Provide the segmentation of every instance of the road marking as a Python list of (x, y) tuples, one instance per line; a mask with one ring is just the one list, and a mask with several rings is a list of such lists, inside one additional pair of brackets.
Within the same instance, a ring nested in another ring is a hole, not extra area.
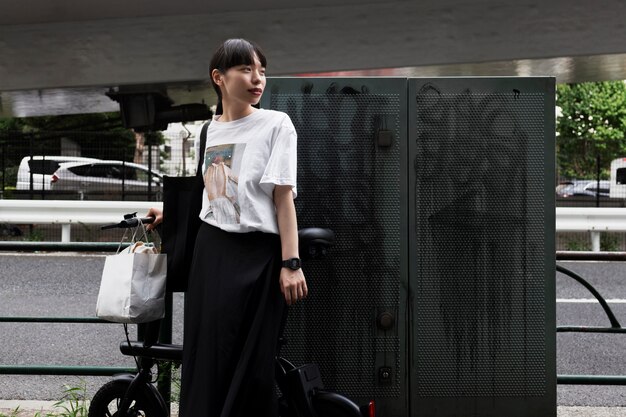
[(115, 254), (112, 252), (103, 253), (99, 252), (90, 253), (78, 252), (46, 252), (34, 253), (12, 252), (0, 252), (0, 256), (15, 257), (43, 257), (47, 256), (62, 257), (105, 257), (110, 254)]
[[(595, 298), (591, 299), (567, 299), (557, 298), (557, 303), (584, 303), (582, 304), (589, 303), (598, 303), (598, 302)], [(607, 299), (606, 302), (610, 304), (626, 304), (626, 299)]]

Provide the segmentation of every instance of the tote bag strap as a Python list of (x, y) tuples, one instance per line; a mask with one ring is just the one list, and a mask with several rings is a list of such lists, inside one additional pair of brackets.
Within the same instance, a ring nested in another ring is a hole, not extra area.
[(197, 169), (196, 174), (200, 173), (202, 169), (203, 162), (206, 145), (206, 141), (207, 131), (209, 126), (211, 122), (210, 121), (205, 123), (202, 127), (200, 135), (200, 143), (199, 154)]
[(192, 262), (196, 235), (201, 223), (199, 216), (202, 205), (202, 198), (204, 185), (202, 175), (202, 168), (206, 144), (207, 131), (210, 121), (202, 126), (200, 137), (200, 147), (198, 151), (198, 161), (196, 175), (187, 177), (173, 177), (165, 176), (163, 180), (164, 200), (164, 217), (176, 219), (176, 221), (166, 221), (163, 225), (162, 251), (167, 254), (167, 292), (186, 291), (190, 266)]

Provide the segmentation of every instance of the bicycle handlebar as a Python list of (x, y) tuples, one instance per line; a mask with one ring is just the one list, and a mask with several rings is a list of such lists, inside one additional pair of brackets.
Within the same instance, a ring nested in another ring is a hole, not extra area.
[(140, 221), (144, 224), (149, 224), (154, 222), (155, 218), (153, 217), (148, 217), (140, 218), (136, 217), (136, 213), (131, 213), (133, 214), (128, 214), (124, 215), (124, 219), (118, 223), (104, 225), (99, 229), (103, 230), (115, 228), (130, 228), (137, 227)]

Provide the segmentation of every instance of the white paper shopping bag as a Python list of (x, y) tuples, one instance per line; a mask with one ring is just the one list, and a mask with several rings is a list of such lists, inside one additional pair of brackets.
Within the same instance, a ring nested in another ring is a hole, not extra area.
[(121, 253), (106, 257), (96, 309), (97, 317), (114, 322), (127, 323), (143, 323), (163, 318), (165, 309), (164, 300), (166, 284), (166, 273), (167, 263), (165, 254), (146, 253), (144, 247), (140, 253)]

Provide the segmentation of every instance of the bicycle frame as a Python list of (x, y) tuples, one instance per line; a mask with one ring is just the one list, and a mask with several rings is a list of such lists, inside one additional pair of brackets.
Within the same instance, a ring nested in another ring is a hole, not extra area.
[[(307, 364), (297, 367), (287, 359), (280, 357), (280, 348), (275, 360), (275, 375), (277, 384), (282, 394), (281, 402), (284, 413), (280, 417), (320, 417), (315, 408), (329, 409), (332, 416), (353, 417), (372, 417), (372, 403), (363, 411), (349, 399), (339, 394), (325, 391), (318, 366), (313, 364)], [(155, 335), (146, 335), (146, 341), (138, 342), (125, 341), (119, 346), (123, 355), (139, 357), (137, 374), (122, 374), (114, 376), (114, 381), (121, 381), (129, 385), (118, 405), (119, 417), (126, 416), (133, 402), (141, 391), (143, 397), (156, 406), (158, 415), (167, 416), (169, 412), (168, 404), (152, 383), (152, 368), (158, 360), (180, 360), (182, 353), (182, 346), (156, 343)], [(325, 229), (305, 229), (300, 232), (301, 253), (307, 258), (323, 257), (326, 253), (326, 247), (331, 245), (334, 237), (332, 231)], [(140, 222), (146, 223), (153, 219), (138, 219), (133, 215), (126, 215), (124, 220), (118, 224), (102, 227), (107, 228), (117, 227), (122, 228), (136, 227)], [(152, 323), (148, 323), (148, 327), (159, 328)], [(281, 339), (279, 346), (283, 344)]]
[[(137, 374), (118, 374), (113, 377), (113, 381), (122, 381), (128, 383), (129, 385), (128, 389), (123, 399), (118, 406), (118, 412), (121, 417), (131, 417), (127, 414), (135, 396), (139, 390), (144, 390), (144, 395), (157, 406), (161, 412), (161, 415), (165, 416), (169, 415), (169, 410), (165, 401), (157, 389), (151, 382), (152, 374), (150, 371), (151, 366), (147, 368), (143, 368), (143, 365)], [(139, 358), (143, 361), (151, 361), (147, 358)]]

